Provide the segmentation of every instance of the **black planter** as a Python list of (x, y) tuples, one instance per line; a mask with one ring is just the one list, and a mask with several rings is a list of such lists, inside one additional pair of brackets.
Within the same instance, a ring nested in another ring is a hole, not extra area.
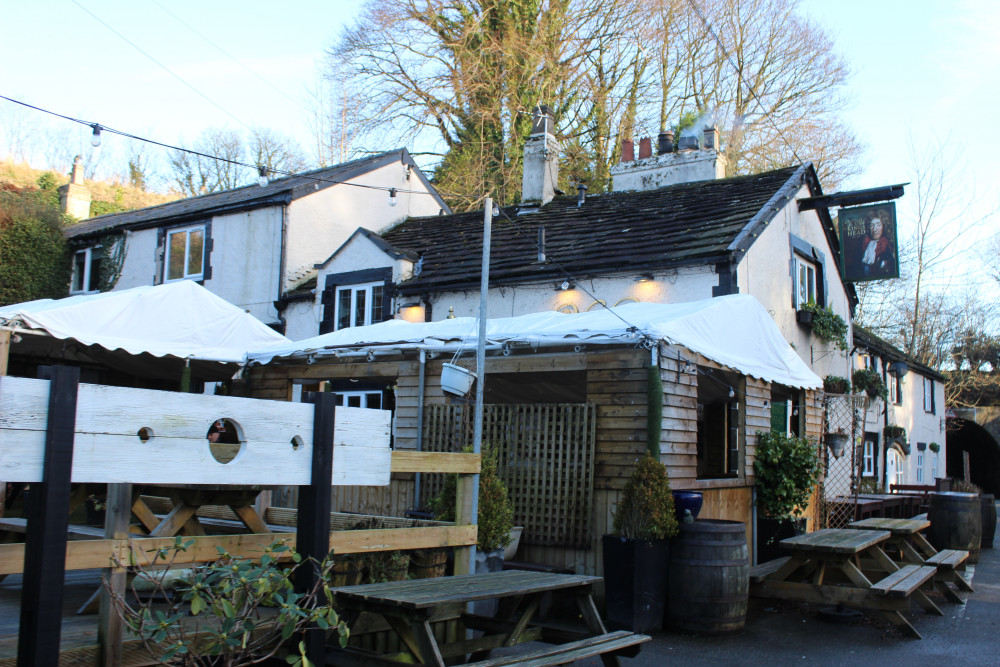
[(606, 624), (609, 629), (622, 629), (645, 634), (661, 630), (667, 595), (669, 552), (669, 540), (634, 540), (611, 535), (603, 535), (603, 544), (605, 597), (606, 603)]
[(803, 325), (807, 327), (811, 327), (812, 325), (814, 314), (812, 311), (804, 310), (797, 310), (796, 313), (796, 318), (798, 323)]
[(798, 535), (805, 534), (805, 519), (782, 520), (758, 517), (755, 538), (755, 560), (757, 564), (763, 563), (789, 554), (780, 546), (780, 541)]

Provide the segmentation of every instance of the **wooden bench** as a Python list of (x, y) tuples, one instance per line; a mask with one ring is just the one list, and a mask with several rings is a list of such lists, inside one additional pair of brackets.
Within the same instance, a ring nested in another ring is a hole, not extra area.
[(942, 550), (925, 560), (925, 564), (936, 566), (937, 570), (934, 580), (935, 588), (950, 601), (958, 604), (962, 603), (962, 600), (948, 584), (954, 584), (957, 589), (968, 592), (974, 592), (972, 585), (958, 572), (958, 568), (963, 566), (968, 557), (968, 551), (962, 550)]
[(933, 578), (937, 571), (937, 567), (926, 565), (920, 565), (910, 564), (903, 567), (879, 581), (872, 584), (871, 590), (877, 594), (900, 598), (910, 597), (918, 588)]
[(780, 569), (785, 564), (791, 559), (787, 556), (767, 561), (750, 568), (749, 573), (749, 579), (750, 583), (761, 583)]
[(547, 647), (527, 653), (498, 657), (466, 664), (466, 667), (505, 667), (509, 666), (532, 667), (567, 664), (577, 660), (609, 653), (631, 656), (637, 655), (641, 644), (651, 640), (649, 636), (623, 631), (616, 631), (578, 641)]
[[(73, 524), (69, 524), (67, 531), (68, 539), (79, 540), (83, 540), (104, 539), (104, 527), (98, 527)], [(5, 531), (15, 533), (26, 533), (27, 529), (27, 518), (10, 517), (0, 519), (0, 532)]]

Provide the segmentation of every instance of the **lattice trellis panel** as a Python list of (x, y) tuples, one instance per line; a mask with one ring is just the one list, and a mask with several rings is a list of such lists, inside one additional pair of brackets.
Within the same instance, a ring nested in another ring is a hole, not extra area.
[[(590, 516), (593, 496), (594, 459), (596, 434), (596, 408), (591, 404), (521, 404), (517, 405), (485, 405), (482, 443), (494, 446), (498, 452), (498, 471), (514, 503), (515, 523), (525, 526), (521, 539), (527, 544), (579, 548), (589, 547), (592, 537)], [(462, 447), (472, 443), (474, 407), (470, 405), (429, 405), (425, 414), (424, 449), (430, 451), (461, 451)], [(439, 492), (443, 479), (442, 475), (428, 475), (422, 489), (422, 505)]]
[[(820, 445), (820, 453), (823, 464), (820, 500), (820, 527), (842, 528), (855, 519), (855, 508), (863, 464), (863, 443), (867, 403), (868, 399), (863, 396), (829, 394), (824, 397), (824, 433)], [(841, 456), (835, 457), (831, 450), (831, 434), (840, 433), (847, 435), (847, 442)]]

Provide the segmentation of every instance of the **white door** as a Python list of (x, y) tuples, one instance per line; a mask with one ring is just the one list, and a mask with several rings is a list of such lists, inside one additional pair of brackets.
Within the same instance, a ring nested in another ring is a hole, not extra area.
[(892, 491), (890, 485), (903, 483), (903, 464), (899, 452), (893, 449), (889, 449), (887, 457), (886, 476), (886, 492)]

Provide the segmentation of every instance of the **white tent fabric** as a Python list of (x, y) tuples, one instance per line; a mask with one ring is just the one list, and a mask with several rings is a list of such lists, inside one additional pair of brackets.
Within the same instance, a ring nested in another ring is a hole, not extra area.
[[(818, 389), (823, 383), (798, 356), (783, 337), (771, 316), (753, 296), (731, 295), (701, 301), (671, 304), (637, 303), (583, 313), (567, 314), (549, 311), (508, 318), (489, 319), (487, 323), (487, 346), (507, 343), (570, 344), (635, 344), (646, 338), (683, 346), (743, 374), (794, 387)], [(395, 320), (364, 327), (349, 328), (312, 338), (253, 352), (248, 355), (250, 362), (265, 363), (283, 357), (325, 356), (336, 350), (403, 350), (461, 345), (472, 351), (477, 346), (478, 330), (475, 318), (456, 318), (437, 322), (417, 323)]]
[(74, 340), (84, 345), (96, 345), (111, 351), (122, 350), (133, 355), (148, 354), (158, 357), (172, 356), (184, 359), (239, 363), (244, 361), (246, 351), (281, 344), (287, 345), (290, 341), (241, 309), (229, 303), (193, 281), (185, 280), (156, 286), (146, 286), (97, 294), (79, 295), (57, 300), (46, 299), (0, 307), (0, 325), (14, 329), (41, 330), (56, 338)]

